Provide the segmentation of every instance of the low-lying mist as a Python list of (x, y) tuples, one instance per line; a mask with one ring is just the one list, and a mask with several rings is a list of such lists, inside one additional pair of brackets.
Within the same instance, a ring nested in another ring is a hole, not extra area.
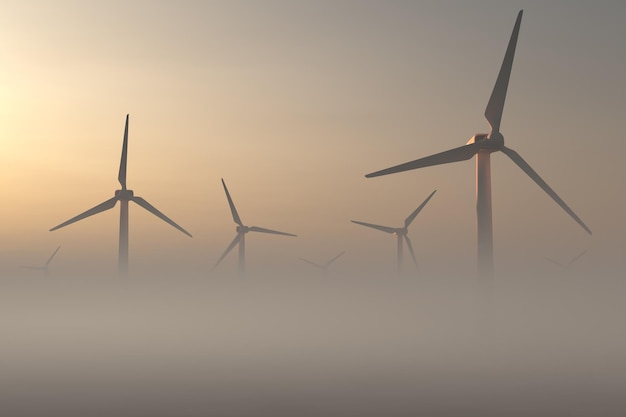
[(388, 276), (321, 274), (314, 273), (278, 276), (249, 275), (245, 278), (221, 275), (191, 276), (137, 276), (126, 279), (105, 276), (4, 278), (0, 283), (0, 364), (0, 404), (5, 416), (364, 416), (621, 416), (626, 408), (626, 334), (624, 327), (626, 285), (617, 273), (583, 276), (567, 271), (548, 275), (500, 274), (490, 294), (477, 289), (475, 276)]

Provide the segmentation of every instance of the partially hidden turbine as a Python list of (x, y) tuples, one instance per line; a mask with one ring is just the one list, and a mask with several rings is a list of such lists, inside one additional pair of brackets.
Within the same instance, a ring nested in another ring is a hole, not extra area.
[(467, 160), (476, 155), (477, 244), (478, 272), (479, 276), (487, 285), (491, 285), (493, 278), (493, 246), (492, 223), (491, 184), (490, 154), (499, 151), (504, 153), (540, 187), (588, 233), (592, 234), (590, 230), (585, 224), (517, 152), (505, 146), (503, 136), (500, 131), (500, 125), (512, 66), (523, 12), (519, 11), (501, 68), (485, 111), (485, 117), (491, 128), (490, 133), (480, 133), (473, 136), (466, 145), (368, 174), (367, 178), (374, 177), (437, 165)]
[(333, 263), (340, 257), (345, 253), (345, 251), (340, 253), (325, 263), (324, 264), (320, 264), (309, 260), (304, 258), (298, 258), (301, 260), (319, 269), (321, 269), (324, 274), (328, 273), (328, 270), (331, 264)]
[(401, 274), (403, 261), (403, 240), (406, 241), (409, 251), (417, 268), (417, 262), (411, 241), (408, 235), (408, 228), (415, 218), (421, 211), (437, 191), (435, 190), (404, 220), (404, 226), (397, 228), (362, 222), (360, 221), (350, 220), (354, 223), (382, 231), (390, 234), (394, 234), (397, 238), (397, 272)]
[(256, 232), (289, 236), (296, 237), (296, 235), (288, 233), (272, 230), (254, 226), (247, 226), (243, 224), (237, 211), (226, 185), (222, 178), (222, 183), (228, 202), (232, 214), (233, 220), (237, 225), (236, 230), (237, 233), (234, 239), (229, 245), (213, 267), (213, 271), (220, 263), (237, 244), (239, 245), (239, 259), (238, 263), (239, 269), (239, 273), (241, 276), (245, 275), (245, 235), (249, 232)]
[(126, 118), (121, 159), (118, 178), (122, 188), (116, 191), (113, 197), (98, 205), (50, 229), (51, 232), (88, 217), (113, 208), (119, 200), (120, 204), (119, 254), (118, 265), (120, 276), (128, 276), (129, 230), (129, 201), (132, 201), (190, 237), (193, 236), (141, 197), (134, 195), (133, 191), (128, 189), (126, 183), (127, 161), (128, 128), (129, 124), (129, 114)]
[(41, 270), (45, 276), (49, 276), (49, 265), (59, 250), (61, 246), (58, 246), (43, 266), (20, 266), (23, 268), (28, 269)]

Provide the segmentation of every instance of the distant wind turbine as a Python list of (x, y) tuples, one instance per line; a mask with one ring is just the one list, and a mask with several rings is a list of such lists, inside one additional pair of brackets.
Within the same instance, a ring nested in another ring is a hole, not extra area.
[(232, 215), (234, 221), (237, 225), (236, 230), (237, 234), (233, 241), (229, 245), (213, 267), (213, 271), (220, 263), (237, 244), (239, 245), (239, 272), (240, 276), (245, 276), (245, 235), (249, 232), (256, 232), (289, 236), (296, 237), (296, 235), (288, 233), (252, 226), (246, 226), (242, 223), (225, 183), (222, 178), (222, 182)]
[(403, 258), (403, 240), (406, 241), (409, 251), (416, 267), (417, 267), (417, 261), (410, 238), (408, 236), (408, 228), (409, 226), (436, 192), (435, 189), (423, 202), (419, 207), (418, 207), (405, 219), (403, 227), (396, 228), (351, 220), (354, 223), (382, 231), (387, 233), (396, 235), (397, 239), (397, 270), (400, 275), (402, 270)]
[(298, 258), (301, 260), (317, 268), (322, 270), (324, 274), (328, 273), (328, 270), (331, 264), (333, 263), (340, 257), (345, 253), (345, 251), (340, 253), (325, 263), (324, 264), (320, 264), (303, 258)]
[(491, 128), (490, 133), (475, 134), (466, 145), (365, 175), (369, 178), (431, 166), (467, 160), (476, 155), (477, 245), (478, 269), (479, 278), (491, 287), (494, 275), (493, 268), (493, 251), (491, 185), (490, 153), (500, 151), (506, 155), (534, 181), (590, 235), (590, 230), (583, 222), (534, 170), (526, 162), (516, 151), (504, 146), (504, 138), (500, 131), (500, 125), (523, 11), (519, 11), (503, 62), (493, 90), (485, 111), (485, 117)]
[(58, 246), (43, 266), (20, 266), (23, 268), (28, 269), (41, 270), (45, 276), (49, 276), (49, 265), (59, 250), (61, 246)]
[(563, 264), (552, 259), (544, 256), (544, 259), (549, 262), (563, 269), (564, 271), (569, 269), (571, 265), (572, 265), (579, 259), (588, 251), (586, 250), (585, 250), (579, 254), (570, 260), (570, 261), (565, 264)]
[(127, 151), (128, 137), (129, 115), (126, 118), (120, 166), (119, 170), (118, 179), (122, 187), (121, 191), (116, 189), (114, 197), (50, 229), (51, 232), (78, 221), (99, 213), (113, 208), (119, 200), (120, 204), (119, 254), (118, 266), (120, 276), (124, 277), (128, 275), (129, 231), (129, 201), (132, 201), (190, 237), (193, 236), (141, 197), (135, 196), (132, 190), (127, 189), (126, 181), (127, 163)]

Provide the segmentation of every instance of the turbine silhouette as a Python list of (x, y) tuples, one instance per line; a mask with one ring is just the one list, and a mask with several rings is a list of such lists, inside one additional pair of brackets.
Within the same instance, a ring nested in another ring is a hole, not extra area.
[(552, 259), (544, 256), (544, 259), (549, 262), (559, 267), (563, 270), (565, 271), (569, 269), (571, 265), (572, 265), (579, 259), (588, 251), (586, 250), (585, 250), (573, 258), (568, 262), (565, 264), (563, 264)]
[(369, 178), (431, 166), (467, 160), (476, 155), (477, 242), (478, 272), (479, 276), (487, 285), (491, 286), (494, 274), (493, 269), (493, 247), (490, 154), (499, 151), (503, 152), (539, 186), (588, 233), (592, 234), (590, 230), (584, 223), (552, 189), (530, 166), (516, 151), (504, 145), (504, 138), (500, 131), (500, 125), (523, 12), (519, 11), (499, 74), (485, 111), (485, 117), (491, 128), (490, 133), (475, 134), (466, 145), (365, 175)]
[(249, 232), (256, 232), (289, 236), (296, 237), (296, 235), (288, 233), (272, 230), (254, 226), (246, 226), (242, 223), (229, 192), (223, 179), (221, 179), (232, 215), (234, 221), (237, 225), (236, 230), (237, 234), (233, 241), (229, 245), (213, 267), (213, 271), (220, 263), (237, 244), (239, 245), (239, 272), (240, 276), (245, 276), (245, 235)]
[(330, 265), (334, 262), (345, 253), (345, 251), (340, 253), (325, 263), (323, 264), (318, 264), (318, 263), (302, 258), (298, 258), (301, 260), (317, 268), (322, 270), (324, 274), (327, 274), (329, 269)]
[(120, 204), (119, 254), (118, 265), (120, 276), (124, 277), (128, 275), (129, 231), (129, 201), (132, 201), (188, 236), (192, 238), (192, 235), (161, 212), (141, 197), (135, 196), (132, 190), (127, 189), (126, 181), (129, 114), (126, 118), (120, 166), (118, 176), (118, 180), (123, 189), (116, 190), (113, 197), (98, 205), (50, 229), (51, 232), (88, 217), (113, 208), (119, 200)]
[(397, 237), (397, 270), (399, 275), (402, 271), (403, 257), (403, 239), (406, 243), (415, 265), (417, 268), (417, 261), (410, 238), (408, 236), (408, 228), (415, 218), (421, 211), (435, 193), (438, 190), (435, 190), (405, 219), (403, 227), (397, 228), (350, 220), (354, 223), (379, 230), (391, 234), (395, 234)]
[(59, 250), (61, 246), (58, 246), (43, 266), (20, 266), (23, 268), (28, 269), (41, 270), (45, 276), (49, 276), (49, 265)]

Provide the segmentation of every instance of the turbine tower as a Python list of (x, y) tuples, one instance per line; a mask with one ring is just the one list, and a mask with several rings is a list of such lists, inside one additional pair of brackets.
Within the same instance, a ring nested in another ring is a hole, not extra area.
[(350, 220), (354, 223), (379, 230), (387, 233), (396, 235), (397, 239), (397, 268), (398, 274), (401, 274), (403, 261), (403, 240), (406, 241), (409, 251), (417, 268), (417, 262), (410, 238), (408, 236), (408, 228), (409, 226), (436, 192), (435, 189), (422, 203), (422, 204), (413, 211), (405, 220), (403, 227), (397, 228)]
[(120, 276), (125, 277), (128, 275), (129, 231), (129, 201), (132, 201), (174, 227), (191, 238), (192, 235), (161, 212), (141, 197), (135, 196), (132, 190), (127, 189), (126, 181), (127, 163), (127, 154), (128, 134), (129, 116), (127, 113), (126, 118), (120, 166), (118, 175), (118, 179), (122, 188), (116, 191), (113, 197), (98, 205), (50, 229), (51, 232), (83, 219), (99, 213), (113, 208), (119, 200), (120, 204), (119, 252), (118, 268)]
[(232, 215), (234, 221), (237, 225), (236, 230), (237, 234), (233, 241), (229, 245), (213, 267), (213, 271), (220, 263), (237, 244), (239, 245), (239, 273), (242, 278), (245, 274), (245, 235), (249, 232), (256, 232), (289, 236), (296, 237), (296, 235), (288, 233), (252, 226), (246, 226), (242, 223), (229, 192), (223, 179), (222, 182)]
[(590, 230), (584, 223), (552, 189), (530, 166), (516, 151), (504, 145), (504, 139), (500, 129), (500, 125), (523, 11), (519, 11), (499, 74), (485, 111), (485, 117), (491, 129), (490, 133), (480, 133), (473, 136), (466, 145), (368, 174), (367, 178), (374, 177), (431, 166), (467, 160), (476, 155), (476, 196), (477, 218), (477, 242), (478, 274), (480, 279), (488, 286), (492, 285), (494, 275), (493, 266), (492, 209), (491, 198), (491, 181), (490, 158), (491, 153), (501, 151), (506, 155), (520, 168), (584, 229), (587, 233), (591, 234)]
[(327, 274), (329, 269), (330, 265), (334, 262), (345, 253), (345, 251), (340, 253), (325, 263), (323, 264), (318, 264), (318, 263), (302, 258), (298, 258), (301, 260), (317, 268), (322, 270), (324, 274)]
[(45, 276), (49, 276), (49, 265), (52, 260), (55, 256), (61, 246), (58, 246), (43, 266), (21, 266), (22, 268), (29, 269), (41, 270)]

